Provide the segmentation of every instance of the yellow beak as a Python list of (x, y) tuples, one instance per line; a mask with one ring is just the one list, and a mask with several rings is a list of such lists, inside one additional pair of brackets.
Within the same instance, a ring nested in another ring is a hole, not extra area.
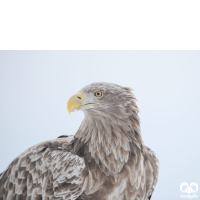
[(83, 105), (83, 95), (82, 93), (78, 93), (74, 95), (68, 100), (67, 107), (69, 114), (72, 114), (70, 113), (76, 110), (80, 110), (82, 105)]

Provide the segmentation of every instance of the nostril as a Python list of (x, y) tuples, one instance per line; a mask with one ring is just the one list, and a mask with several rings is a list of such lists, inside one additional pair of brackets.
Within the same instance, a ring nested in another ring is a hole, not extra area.
[(81, 99), (81, 97), (77, 96), (77, 98)]

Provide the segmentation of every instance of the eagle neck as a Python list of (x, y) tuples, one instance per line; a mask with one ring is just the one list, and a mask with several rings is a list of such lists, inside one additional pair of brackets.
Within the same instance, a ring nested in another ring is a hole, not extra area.
[(85, 163), (92, 172), (92, 167), (97, 164), (100, 168), (106, 175), (106, 176), (113, 175), (120, 172), (123, 168), (126, 163), (131, 159), (132, 153), (136, 151), (139, 152), (143, 149), (143, 143), (140, 132), (139, 123), (139, 118), (136, 114), (132, 113), (132, 115), (126, 115), (126, 117), (120, 118), (119, 115), (109, 115), (105, 116), (96, 114), (97, 115), (91, 115), (93, 114), (86, 115), (80, 127), (75, 136), (76, 140), (74, 147), (74, 151), (78, 155), (84, 157)]
[(104, 112), (101, 113), (97, 112), (85, 112), (85, 117), (82, 123), (75, 136), (83, 142), (89, 146), (89, 151), (94, 152), (92, 153), (99, 152), (102, 148), (109, 156), (112, 148), (122, 148), (126, 151), (130, 151), (130, 143), (134, 143), (140, 148), (143, 143), (141, 135), (140, 126), (140, 122), (138, 112), (134, 110), (130, 112), (125, 114), (113, 115), (111, 114), (103, 115)]

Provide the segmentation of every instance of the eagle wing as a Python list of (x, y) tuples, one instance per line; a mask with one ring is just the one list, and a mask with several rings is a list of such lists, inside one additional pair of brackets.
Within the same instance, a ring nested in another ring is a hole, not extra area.
[(75, 199), (82, 194), (82, 190), (81, 184), (82, 182), (82, 178), (81, 173), (85, 166), (83, 159), (67, 150), (70, 143), (75, 137), (71, 136), (63, 139), (63, 137), (41, 143), (30, 148), (17, 157), (0, 176), (0, 200), (39, 200), (62, 199)]
[[(154, 190), (158, 180), (159, 168), (159, 161), (157, 157), (157, 156), (154, 151), (152, 151), (149, 147), (145, 146), (146, 151), (149, 158), (148, 157), (149, 163), (149, 168), (147, 171), (146, 169), (147, 177), (147, 184), (151, 182), (151, 186), (149, 188), (147, 196), (149, 200), (151, 199), (152, 194)], [(152, 173), (148, 173), (150, 169), (151, 172)]]

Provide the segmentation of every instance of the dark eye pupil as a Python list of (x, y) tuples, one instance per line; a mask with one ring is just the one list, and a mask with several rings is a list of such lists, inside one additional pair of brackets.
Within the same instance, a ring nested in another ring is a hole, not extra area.
[(94, 94), (94, 96), (98, 97), (102, 97), (102, 92), (98, 91), (97, 90)]

